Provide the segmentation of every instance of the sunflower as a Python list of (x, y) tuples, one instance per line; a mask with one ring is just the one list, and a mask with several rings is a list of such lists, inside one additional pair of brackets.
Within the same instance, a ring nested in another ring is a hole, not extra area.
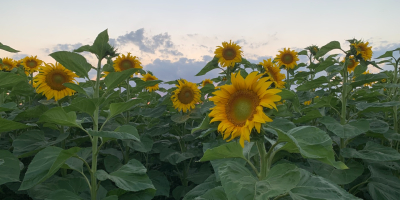
[[(129, 69), (134, 68), (138, 69), (142, 69), (141, 63), (136, 56), (131, 56), (129, 52), (127, 55), (128, 56), (122, 55), (123, 56), (118, 56), (114, 62), (113, 66), (115, 71), (118, 72), (120, 72)], [(134, 73), (137, 74), (138, 74), (138, 72)]]
[[(158, 78), (154, 76), (149, 73), (148, 73), (144, 75), (142, 79), (144, 81), (158, 80)], [(150, 92), (155, 91), (159, 89), (159, 84), (157, 83), (158, 84), (151, 86), (145, 88), (150, 91)]]
[(208, 116), (214, 118), (209, 122), (221, 121), (218, 127), (218, 131), (222, 133), (224, 139), (226, 139), (230, 136), (229, 141), (237, 137), (240, 137), (240, 143), (243, 148), (244, 146), (244, 141), (250, 141), (250, 134), (254, 126), (259, 134), (260, 132), (261, 124), (267, 122), (272, 122), (272, 120), (264, 113), (263, 108), (264, 107), (277, 109), (275, 103), (281, 100), (281, 96), (275, 94), (282, 91), (278, 89), (268, 89), (272, 82), (268, 81), (268, 77), (261, 78), (262, 74), (257, 74), (257, 72), (252, 72), (244, 79), (239, 72), (231, 76), (232, 85), (227, 85), (221, 86), (221, 89), (214, 92), (214, 96), (209, 99), (214, 102), (215, 106)]
[(206, 79), (202, 81), (202, 87), (203, 87), (207, 84), (213, 84), (213, 80), (212, 82), (210, 79)]
[[(350, 56), (349, 57), (349, 62), (347, 66), (347, 70), (349, 73), (353, 72), (357, 65), (358, 67), (359, 63), (359, 62), (356, 61), (353, 55), (352, 55)], [(343, 63), (345, 62), (345, 58), (342, 59), (344, 60), (340, 61)]]
[(175, 85), (179, 88), (172, 92), (173, 93), (171, 97), (172, 102), (175, 109), (178, 109), (178, 111), (182, 111), (186, 113), (187, 111), (195, 108), (195, 104), (199, 102), (200, 100), (201, 94), (200, 96), (200, 91), (195, 83), (189, 82), (184, 79), (180, 80), (178, 80), (179, 85)]
[(22, 60), (21, 65), (24, 66), (25, 74), (28, 75), (38, 71), (40, 66), (42, 65), (43, 61), (39, 59), (37, 59), (37, 56), (33, 57), (34, 56), (29, 57), (28, 56), (23, 59)]
[(356, 49), (357, 53), (357, 55), (361, 54), (361, 57), (365, 60), (371, 60), (373, 52), (372, 51), (372, 46), (368, 47), (369, 42), (363, 43), (365, 42), (360, 42), (351, 44)]
[(313, 100), (308, 100), (310, 101), (306, 101), (305, 100), (304, 105), (310, 105), (312, 101)]
[(14, 59), (6, 57), (2, 59), (2, 63), (4, 64), (0, 64), (0, 70), (10, 71), (14, 68), (17, 67), (17, 63)]
[(224, 42), (223, 41), (222, 46), (216, 46), (218, 47), (214, 52), (216, 57), (220, 59), (218, 61), (222, 67), (232, 67), (236, 64), (234, 63), (241, 62), (242, 60), (242, 58), (241, 53), (242, 55), (241, 47), (238, 45), (230, 41), (228, 44), (228, 42)]
[(382, 79), (381, 81), (382, 83), (386, 83), (388, 81), (386, 79)]
[(281, 81), (287, 77), (285, 75), (280, 73), (280, 70), (276, 63), (273, 63), (270, 57), (268, 60), (264, 60), (258, 64), (262, 65), (265, 70), (265, 72), (270, 78), (270, 79), (274, 84), (276, 88), (284, 88), (285, 82), (283, 81)]
[(287, 50), (285, 47), (283, 51), (278, 51), (281, 53), (277, 55), (276, 60), (278, 62), (279, 66), (285, 65), (285, 68), (288, 69), (292, 69), (298, 64), (295, 62), (299, 61), (297, 52), (293, 50), (291, 52), (289, 47)]
[(46, 96), (48, 100), (54, 97), (55, 101), (61, 99), (66, 96), (71, 96), (76, 92), (73, 90), (62, 85), (65, 83), (78, 83), (74, 78), (79, 77), (73, 72), (65, 68), (65, 67), (58, 63), (54, 65), (50, 63), (50, 64), (45, 63), (44, 62), (45, 66), (39, 69), (39, 73), (34, 78), (34, 86), (38, 93), (42, 93)]

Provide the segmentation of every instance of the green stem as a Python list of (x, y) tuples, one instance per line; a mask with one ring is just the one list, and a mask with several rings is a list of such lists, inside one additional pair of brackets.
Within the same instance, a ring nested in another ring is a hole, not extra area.
[(368, 183), (368, 178), (367, 180), (356, 185), (349, 190), (349, 194), (350, 193), (354, 192), (352, 191), (358, 188), (360, 186), (366, 183)]
[[(61, 172), (62, 177), (66, 177), (67, 173), (67, 169), (63, 168), (62, 167)], [(64, 149), (65, 149), (66, 145), (66, 139), (65, 139), (61, 141), (61, 148)], [(64, 126), (61, 126), (60, 131), (62, 136), (64, 133)]]
[(290, 85), (291, 87), (290, 82), (290, 77), (289, 68), (287, 68), (286, 71), (287, 71), (286, 84), (288, 90), (290, 90)]
[[(342, 105), (340, 121), (341, 125), (345, 125), (346, 123), (346, 114), (347, 96), (347, 83), (348, 75), (346, 62), (347, 64), (348, 60), (348, 59), (347, 56), (343, 65), (343, 77), (342, 94)], [(340, 149), (346, 148), (345, 147), (346, 145), (344, 139), (342, 138), (340, 138)], [(344, 162), (344, 158), (341, 156), (340, 155), (340, 159), (343, 163)]]
[(260, 177), (260, 175), (258, 171), (255, 166), (251, 163), (251, 161), (245, 158), (244, 158), (246, 161), (250, 166), (253, 170), (257, 176), (259, 179)]
[[(126, 91), (127, 89), (127, 96), (126, 101), (128, 102), (130, 99), (130, 90), (129, 77), (126, 82), (127, 86)], [(126, 124), (129, 124), (130, 118), (130, 112), (128, 109), (126, 115), (127, 116), (126, 119)]]
[(261, 180), (265, 178), (268, 172), (268, 159), (266, 155), (267, 155), (265, 147), (264, 140), (262, 137), (261, 139), (257, 140), (256, 143), (260, 158), (260, 172), (259, 179)]
[[(397, 110), (397, 106), (394, 106), (393, 108), (393, 112), (394, 120), (393, 118), (394, 126), (394, 130), (397, 134), (398, 132), (398, 127)], [(398, 67), (397, 67), (400, 60), (400, 58), (398, 61), (397, 59), (394, 67), (394, 78), (393, 83), (396, 84), (397, 84), (398, 80)], [(393, 88), (393, 97), (395, 101), (397, 100), (396, 95), (396, 88)]]

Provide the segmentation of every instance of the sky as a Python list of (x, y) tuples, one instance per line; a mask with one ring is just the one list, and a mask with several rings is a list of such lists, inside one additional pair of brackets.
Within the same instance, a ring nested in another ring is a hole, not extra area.
[[(198, 77), (194, 76), (213, 58), (215, 49), (225, 41), (235, 42), (242, 47), (243, 57), (256, 64), (267, 58), (275, 57), (282, 48), (289, 48), (299, 51), (310, 45), (322, 46), (334, 40), (339, 41), (345, 51), (350, 48), (346, 40), (354, 38), (368, 41), (372, 47), (374, 59), (386, 51), (400, 48), (400, 28), (397, 24), (400, 18), (400, 0), (313, 0), (259, 1), (251, 0), (245, 1), (225, 0), (215, 1), (205, 0), (199, 1), (157, 0), (135, 1), (131, 0), (97, 1), (70, 0), (66, 1), (42, 0), (31, 1), (27, 0), (12, 1), (8, 0), (0, 0), (2, 9), (0, 42), (21, 51), (17, 54), (0, 51), (0, 58), (9, 57), (17, 59), (33, 55), (48, 63), (55, 63), (54, 59), (49, 56), (54, 51), (71, 51), (87, 44), (91, 45), (98, 34), (108, 28), (110, 43), (118, 48), (118, 52), (124, 54), (130, 53), (139, 58), (145, 70), (151, 70), (160, 80), (169, 81), (182, 78), (198, 83), (207, 78), (215, 78), (220, 71), (214, 70), (203, 76)], [(94, 66), (97, 62), (95, 56), (85, 53), (86, 60)], [(307, 62), (307, 56), (299, 56), (300, 61)], [(370, 67), (370, 71), (377, 73), (378, 69)], [(391, 71), (393, 66), (382, 66)], [(95, 72), (90, 72), (92, 78)]]

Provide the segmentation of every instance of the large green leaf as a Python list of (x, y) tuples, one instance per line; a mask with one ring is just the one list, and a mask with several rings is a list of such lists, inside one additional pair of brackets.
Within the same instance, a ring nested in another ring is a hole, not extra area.
[(93, 117), (94, 116), (94, 112), (96, 108), (95, 101), (92, 99), (85, 98), (81, 97), (76, 97), (78, 98), (74, 98), (69, 106), (65, 107), (64, 108), (65, 112), (76, 111), (78, 111), (86, 113)]
[(384, 54), (374, 59), (379, 59), (388, 57), (392, 57), (393, 55), (393, 51), (386, 51)]
[(79, 93), (81, 93), (85, 95), (90, 98), (90, 96), (88, 96), (85, 90), (80, 86), (76, 84), (67, 82), (68, 83), (64, 83), (63, 85)]
[(76, 113), (71, 111), (71, 112), (66, 113), (62, 107), (55, 107), (51, 109), (42, 114), (38, 122), (47, 123), (53, 123), (58, 125), (74, 127), (81, 127), (81, 125), (76, 122), (77, 116), (76, 118)]
[(176, 165), (181, 162), (188, 159), (195, 157), (196, 155), (190, 152), (182, 152), (174, 150), (169, 148), (166, 148), (162, 150), (160, 154), (160, 160), (163, 161), (167, 161), (173, 165)]
[(111, 90), (118, 86), (121, 83), (126, 81), (130, 76), (134, 74), (137, 70), (132, 68), (133, 69), (128, 69), (121, 72), (111, 72), (105, 77), (104, 82), (106, 84), (107, 88), (107, 90)]
[(332, 41), (327, 44), (321, 47), (320, 49), (315, 56), (317, 58), (318, 58), (325, 55), (325, 54), (334, 49), (341, 49), (340, 43), (337, 41)]
[(0, 49), (13, 53), (16, 53), (21, 51), (19, 51), (14, 49), (8, 46), (3, 44), (0, 42)]
[(5, 111), (11, 111), (17, 109), (17, 104), (13, 102), (9, 102), (7, 103), (1, 104), (0, 107), (0, 112)]
[(202, 158), (199, 161), (201, 162), (213, 160), (217, 159), (230, 158), (241, 158), (245, 159), (244, 155), (243, 154), (243, 149), (239, 143), (235, 141), (233, 142), (227, 143), (211, 149), (207, 149), (204, 154)]
[(278, 142), (288, 142), (278, 150), (285, 150), (291, 153), (301, 153), (302, 156), (306, 158), (312, 158), (333, 166), (339, 169), (347, 169), (346, 165), (339, 161), (335, 161), (334, 151), (333, 151), (331, 138), (323, 131), (316, 127), (306, 126), (302, 126), (291, 129), (287, 133), (281, 130), (276, 128), (272, 128), (278, 133)]
[(89, 130), (89, 134), (90, 134), (93, 136), (98, 136), (106, 138), (111, 138), (123, 140), (133, 140), (140, 141), (140, 137), (137, 130), (134, 126), (126, 125), (122, 125), (124, 126), (119, 127), (114, 131), (97, 131)]
[(143, 100), (141, 99), (133, 99), (127, 102), (115, 103), (110, 104), (110, 112), (108, 118), (109, 119), (123, 112), (125, 112), (129, 110), (133, 107), (138, 105), (138, 104), (143, 102)]
[(52, 192), (45, 200), (85, 200), (74, 193), (68, 190), (64, 189), (60, 189)]
[(289, 120), (288, 120), (284, 118), (275, 118), (272, 122), (268, 123), (268, 125), (279, 129), (285, 131), (289, 131), (291, 129), (295, 128), (296, 126), (294, 123)]
[(0, 88), (9, 88), (13, 87), (19, 83), (23, 81), (27, 81), (28, 80), (24, 77), (13, 73), (4, 72), (0, 71)]
[(142, 134), (140, 137), (140, 141), (134, 141), (136, 140), (128, 141), (127, 140), (127, 145), (134, 150), (137, 151), (145, 153), (150, 152), (152, 148), (154, 143), (153, 139), (148, 135), (146, 134)]
[(19, 160), (10, 152), (6, 150), (0, 150), (0, 185), (10, 182), (19, 182), (20, 170)]
[(4, 132), (6, 132), (21, 129), (30, 128), (31, 126), (26, 125), (22, 123), (11, 121), (13, 120), (9, 120), (1, 118), (0, 119), (0, 134)]
[(358, 200), (360, 199), (352, 195), (342, 188), (336, 184), (322, 177), (314, 175), (305, 170), (301, 169), (301, 176), (300, 180), (295, 188), (291, 189), (289, 192), (290, 197), (294, 200), (340, 200)]
[(329, 116), (325, 116), (318, 121), (323, 124), (324, 124), (326, 128), (341, 138), (352, 138), (363, 133), (367, 132), (370, 128), (368, 121), (364, 119), (356, 120), (344, 125), (341, 125), (338, 121), (333, 118)]
[(398, 101), (392, 101), (390, 102), (377, 103), (373, 103), (361, 102), (356, 104), (356, 108), (361, 111), (364, 112), (378, 112), (391, 111), (393, 110), (393, 106), (400, 106), (400, 102)]
[(183, 200), (190, 200), (195, 199), (195, 198), (204, 194), (208, 191), (212, 189), (221, 185), (221, 184), (216, 181), (215, 175), (211, 175), (211, 176), (207, 178), (204, 182), (200, 184), (195, 187), (184, 196)]
[(322, 117), (322, 116), (318, 109), (314, 109), (312, 110), (305, 115), (297, 119), (293, 120), (294, 123), (302, 123), (310, 121), (314, 119), (316, 119)]
[(371, 177), (370, 177), (368, 185), (367, 184), (368, 191), (371, 196), (374, 200), (379, 200), (383, 199), (388, 200), (395, 200), (399, 199), (400, 193), (400, 179), (394, 175), (391, 171), (377, 168), (370, 166), (368, 167), (371, 173)]
[(200, 76), (204, 75), (208, 72), (214, 69), (217, 69), (218, 67), (218, 62), (219, 58), (215, 57), (212, 60), (207, 63), (205, 67), (204, 66), (200, 72), (196, 74), (196, 76)]
[(133, 193), (129, 193), (125, 194), (120, 197), (119, 196), (119, 200), (152, 200), (155, 195), (156, 191), (155, 189), (147, 189), (137, 192)]
[(309, 81), (301, 85), (296, 88), (297, 91), (304, 91), (321, 87), (323, 83), (329, 83), (330, 81), (324, 76), (322, 76), (318, 78), (311, 81)]
[(99, 33), (90, 49), (91, 49), (91, 52), (95, 53), (100, 58), (104, 58), (106, 54), (111, 48), (110, 44), (108, 43), (109, 41), (108, 31), (107, 29), (100, 33)]
[(153, 184), (156, 189), (156, 193), (155, 196), (164, 196), (169, 197), (170, 189), (170, 183), (167, 178), (162, 172), (153, 170), (154, 171), (150, 171), (147, 173)]
[(97, 179), (101, 181), (108, 179), (114, 182), (118, 188), (129, 191), (134, 191), (134, 192), (143, 190), (148, 189), (155, 189), (155, 188), (148, 176), (146, 174), (146, 168), (138, 161), (132, 158), (128, 163), (124, 165), (116, 171), (109, 174), (103, 170), (98, 170), (96, 173)]
[(356, 77), (354, 83), (353, 81), (350, 85), (353, 87), (355, 87), (360, 86), (364, 84), (373, 82), (382, 80), (383, 79), (387, 79), (388, 77), (385, 73), (381, 72), (382, 73), (374, 74), (362, 74)]
[(341, 150), (341, 154), (343, 157), (350, 158), (357, 158), (376, 161), (391, 161), (400, 160), (400, 153), (396, 150), (392, 148), (381, 145), (371, 141), (368, 141), (366, 145), (363, 150), (358, 151), (354, 149), (350, 148), (345, 148)]
[(221, 166), (220, 165), (219, 176), (220, 174), (221, 183), (226, 193), (229, 200), (263, 200), (283, 194), (289, 191), (296, 186), (300, 179), (300, 171), (295, 165), (291, 164), (279, 164), (273, 167), (269, 172), (264, 180), (259, 180), (253, 176), (251, 172), (246, 168), (231, 162), (228, 162)]
[(310, 164), (314, 172), (318, 175), (330, 180), (335, 183), (339, 185), (341, 185), (348, 184), (352, 182), (363, 173), (364, 169), (363, 165), (355, 161), (351, 161), (348, 163), (346, 163), (349, 169), (335, 169), (335, 168), (331, 166), (318, 161), (309, 159), (308, 161)]
[(89, 71), (92, 67), (92, 65), (88, 63), (86, 59), (81, 55), (80, 54), (66, 51), (59, 51), (51, 54), (49, 55), (52, 57), (66, 68), (76, 73), (81, 78), (85, 77), (89, 79), (88, 74)]
[(28, 119), (39, 118), (44, 112), (48, 110), (48, 107), (44, 105), (41, 104), (35, 107), (30, 108), (18, 114), (14, 119), (16, 121), (24, 120)]
[(226, 195), (222, 186), (217, 186), (219, 187), (215, 187), (207, 191), (207, 192), (200, 196), (195, 198), (195, 200), (208, 200), (213, 199), (224, 200), (228, 200), (227, 196)]

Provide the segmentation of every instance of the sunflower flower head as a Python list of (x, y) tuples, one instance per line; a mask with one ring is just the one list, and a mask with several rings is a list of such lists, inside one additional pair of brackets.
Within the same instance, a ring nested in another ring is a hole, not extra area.
[(382, 83), (386, 83), (387, 81), (387, 79), (382, 79), (381, 81)]
[(278, 51), (280, 52), (276, 57), (276, 61), (277, 61), (279, 66), (285, 65), (285, 68), (288, 69), (292, 69), (297, 65), (297, 61), (299, 61), (297, 52), (296, 51), (284, 48), (284, 50), (282, 51)]
[(230, 141), (235, 138), (240, 137), (239, 141), (242, 147), (244, 147), (244, 141), (250, 141), (250, 134), (254, 127), (259, 134), (260, 132), (261, 124), (273, 121), (263, 112), (263, 106), (271, 109), (273, 108), (277, 109), (275, 102), (281, 101), (281, 96), (277, 95), (276, 94), (282, 91), (278, 89), (268, 89), (272, 83), (268, 77), (261, 78), (262, 74), (258, 74), (258, 72), (252, 72), (244, 79), (239, 72), (231, 75), (231, 79), (232, 85), (224, 85), (218, 90), (213, 93), (215, 95), (209, 99), (214, 102), (215, 106), (209, 114), (212, 119), (210, 122), (221, 121), (218, 127), (218, 131), (222, 134), (224, 139), (230, 138), (227, 140)]
[(286, 77), (285, 74), (280, 73), (280, 69), (278, 65), (277, 64), (272, 62), (271, 58), (267, 59), (269, 60), (264, 60), (258, 64), (262, 65), (265, 70), (265, 72), (273, 83), (274, 83), (276, 89), (277, 88), (284, 88), (285, 86), (285, 82), (283, 81)]
[(222, 46), (216, 46), (218, 47), (214, 52), (216, 57), (220, 59), (218, 61), (222, 67), (232, 67), (237, 63), (242, 61), (242, 55), (241, 47), (233, 42), (230, 41), (228, 44), (228, 42), (224, 42), (223, 41)]
[(54, 64), (48, 63), (50, 64), (44, 63), (45, 66), (39, 69), (39, 73), (33, 79), (34, 83), (34, 87), (36, 88), (37, 93), (41, 93), (45, 95), (48, 100), (53, 98), (57, 101), (67, 96), (71, 96), (76, 92), (73, 90), (62, 85), (65, 83), (74, 83), (78, 84), (76, 80), (75, 80), (78, 76), (73, 72), (58, 63)]
[(17, 67), (17, 63), (14, 59), (6, 57), (2, 59), (2, 63), (4, 64), (0, 64), (0, 70), (9, 71), (10, 71), (15, 68)]
[[(119, 55), (116, 59), (113, 64), (114, 69), (116, 72), (120, 72), (125, 70), (133, 68), (138, 69), (142, 69), (141, 63), (136, 56), (132, 56), (129, 52), (126, 56), (124, 55)], [(138, 73), (139, 72), (134, 73), (137, 75)]]
[(199, 102), (200, 102), (201, 93), (196, 84), (191, 82), (189, 82), (184, 79), (180, 80), (178, 80), (179, 85), (175, 85), (179, 88), (172, 92), (171, 100), (175, 109), (178, 109), (178, 111), (182, 111), (185, 113), (195, 108), (195, 104)]
[(25, 74), (27, 74), (28, 75), (38, 71), (40, 66), (42, 65), (43, 61), (39, 59), (38, 60), (36, 55), (35, 57), (32, 56), (28, 57), (28, 56), (23, 59), (22, 60), (21, 64), (24, 68)]
[(369, 42), (363, 43), (365, 42), (356, 41), (350, 45), (353, 46), (357, 53), (357, 57), (359, 54), (365, 60), (371, 60), (373, 52), (372, 51), (372, 47), (367, 45), (369, 44)]
[(203, 87), (208, 84), (213, 84), (213, 80), (212, 82), (210, 79), (207, 79), (203, 80), (201, 84), (202, 86)]
[[(352, 55), (350, 56), (349, 57), (349, 61), (347, 65), (347, 69), (348, 73), (349, 73), (353, 72), (355, 68), (359, 65), (360, 62), (357, 62), (353, 55)], [(345, 58), (342, 59), (344, 60), (340, 61), (343, 63), (345, 62)]]
[[(142, 79), (144, 81), (158, 80), (158, 78), (153, 75), (149, 73), (148, 73), (144, 75)], [(159, 85), (158, 83), (155, 85), (146, 87), (146, 89), (150, 92), (155, 91), (159, 89)]]

